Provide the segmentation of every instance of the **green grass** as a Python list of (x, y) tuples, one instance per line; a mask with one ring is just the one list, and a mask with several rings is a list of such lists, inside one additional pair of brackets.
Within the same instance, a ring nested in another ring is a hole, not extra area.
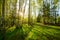
[[(60, 40), (60, 27), (54, 26), (44, 26), (40, 25), (42, 26), (37, 25), (29, 26), (26, 24), (25, 23), (22, 27), (22, 28), (15, 29), (17, 28), (14, 26), (10, 28), (6, 31), (6, 40)], [(0, 36), (0, 40), (1, 38), (3, 36)]]

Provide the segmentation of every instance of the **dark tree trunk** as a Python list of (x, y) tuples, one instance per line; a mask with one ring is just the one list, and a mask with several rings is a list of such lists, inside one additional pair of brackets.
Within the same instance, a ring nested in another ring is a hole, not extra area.
[(4, 21), (4, 17), (5, 9), (5, 0), (2, 0), (2, 27), (1, 25), (2, 29), (2, 37), (3, 35), (2, 40), (5, 40), (5, 28), (4, 23), (5, 25)]
[(30, 0), (29, 1), (29, 8), (28, 19), (28, 25), (31, 25), (31, 19), (30, 8)]

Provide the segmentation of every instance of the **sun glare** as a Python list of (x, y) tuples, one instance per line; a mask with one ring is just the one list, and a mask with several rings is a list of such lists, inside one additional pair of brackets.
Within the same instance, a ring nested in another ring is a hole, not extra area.
[(23, 13), (21, 12), (19, 12), (19, 15), (23, 17)]

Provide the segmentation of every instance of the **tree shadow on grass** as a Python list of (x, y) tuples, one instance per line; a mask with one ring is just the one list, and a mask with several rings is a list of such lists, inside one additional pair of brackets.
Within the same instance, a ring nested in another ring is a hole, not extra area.
[[(40, 29), (41, 27), (43, 32), (42, 33), (43, 35), (41, 36), (44, 36), (48, 38), (48, 40), (60, 40), (60, 29), (58, 28), (54, 28), (49, 26), (51, 25), (46, 25), (34, 24), (40, 27)], [(50, 34), (53, 33), (55, 35)], [(52, 31), (52, 29), (53, 29), (53, 30)], [(49, 31), (48, 32), (48, 30), (49, 30)]]
[(35, 24), (36, 25), (37, 25), (43, 28), (50, 29), (60, 30), (60, 28), (54, 28), (50, 26), (52, 25), (47, 25)]
[(24, 40), (24, 34), (21, 26), (20, 28), (16, 28), (13, 32), (7, 32), (6, 35), (6, 40)]

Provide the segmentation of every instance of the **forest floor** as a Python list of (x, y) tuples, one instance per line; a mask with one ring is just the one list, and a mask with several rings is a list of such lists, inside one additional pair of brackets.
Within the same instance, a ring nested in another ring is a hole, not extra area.
[[(36, 24), (32, 26), (27, 26), (29, 25), (25, 24), (22, 26), (22, 28), (15, 29), (17, 28), (14, 26), (10, 28), (6, 31), (6, 40), (60, 40), (60, 27), (56, 26), (44, 25), (40, 25)], [(2, 36), (0, 34), (0, 40), (1, 40)]]

